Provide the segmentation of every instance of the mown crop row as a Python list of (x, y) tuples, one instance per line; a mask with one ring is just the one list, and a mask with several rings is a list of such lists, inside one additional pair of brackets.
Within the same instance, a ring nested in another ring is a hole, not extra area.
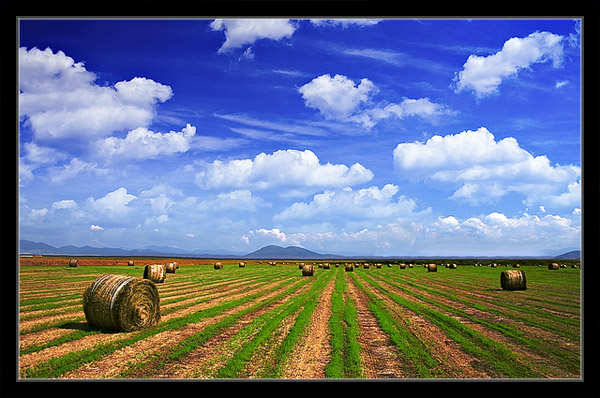
[[(183, 266), (158, 285), (161, 308), (161, 321), (152, 327), (128, 333), (94, 329), (87, 324), (82, 307), (82, 291), (101, 274), (109, 273), (141, 277), (142, 266), (20, 267), (20, 377), (25, 378), (341, 378), (389, 377), (404, 378), (580, 378), (580, 269), (564, 269), (555, 271), (534, 267), (527, 268), (528, 290), (504, 291), (499, 286), (500, 270), (484, 267), (441, 268), (434, 274), (423, 268), (374, 267), (346, 272), (344, 267), (316, 270), (314, 276), (303, 276), (295, 261), (286, 265), (248, 264), (245, 268), (224, 261), (224, 269), (216, 270), (209, 264)], [(52, 286), (42, 293), (47, 282)], [(52, 279), (46, 279), (48, 268)]]

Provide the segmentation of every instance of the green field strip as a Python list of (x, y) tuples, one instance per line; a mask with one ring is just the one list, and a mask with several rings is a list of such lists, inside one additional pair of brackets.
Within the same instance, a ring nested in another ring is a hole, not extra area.
[[(408, 293), (414, 295), (418, 294), (416, 291), (406, 288), (405, 285), (411, 286), (435, 296), (443, 297), (448, 299), (466, 304), (478, 310), (503, 316), (507, 316), (514, 320), (520, 321), (530, 326), (549, 331), (558, 335), (575, 341), (579, 341), (579, 330), (580, 324), (579, 320), (555, 314), (548, 313), (547, 311), (529, 308), (504, 302), (491, 301), (496, 305), (504, 308), (497, 308), (483, 304), (479, 301), (463, 296), (452, 294), (428, 287), (424, 282), (420, 283), (404, 279), (400, 280), (396, 277), (388, 276), (387, 281), (393, 282), (395, 286), (402, 288)], [(431, 298), (424, 300), (436, 305), (441, 304), (437, 301), (434, 301)], [(453, 290), (450, 285), (448, 289)], [(402, 282), (402, 286), (397, 284)], [(547, 322), (552, 320), (552, 324)], [(565, 328), (566, 324), (570, 328)], [(382, 278), (385, 276), (378, 276)]]
[(334, 275), (334, 271), (326, 272), (327, 276), (325, 280), (317, 279), (315, 289), (311, 290), (305, 300), (304, 307), (297, 316), (293, 325), (281, 343), (275, 349), (273, 353), (273, 361), (257, 376), (263, 378), (279, 378), (282, 376), (283, 368), (290, 354), (299, 342), (300, 337), (305, 335), (309, 327), (312, 315), (319, 302), (318, 297), (322, 294), (325, 287), (330, 281)]
[(289, 301), (285, 307), (274, 317), (267, 323), (262, 328), (252, 339), (246, 342), (224, 366), (220, 368), (217, 374), (217, 378), (237, 378), (246, 366), (256, 349), (266, 342), (273, 334), (278, 326), (285, 318), (298, 311), (307, 304), (307, 300), (312, 299), (314, 302), (314, 296), (321, 291), (322, 291), (328, 279), (324, 277), (332, 273), (327, 273), (317, 272), (315, 278), (312, 282), (311, 289), (306, 293), (297, 297), (293, 300)]
[(74, 313), (82, 310), (82, 303), (76, 303), (77, 305), (72, 305), (62, 308), (54, 308), (47, 310), (41, 310), (38, 312), (31, 314), (23, 314), (19, 316), (19, 322), (34, 320), (39, 318), (43, 318), (48, 316), (52, 316), (61, 315), (69, 313)]
[(25, 300), (20, 301), (19, 307), (20, 312), (24, 312), (52, 308), (51, 305), (59, 306), (65, 303), (73, 302), (77, 300), (82, 298), (82, 292), (80, 293), (75, 293), (67, 296), (57, 297), (49, 297), (45, 299)]
[[(259, 302), (248, 308), (231, 315), (212, 325), (208, 326), (201, 331), (184, 339), (174, 346), (165, 352), (161, 352), (159, 356), (152, 355), (146, 360), (132, 365), (122, 371), (120, 377), (130, 377), (138, 373), (144, 373), (144, 369), (151, 367), (156, 370), (162, 369), (169, 366), (172, 363), (181, 360), (185, 361), (185, 356), (204, 343), (234, 325), (239, 319), (248, 314), (270, 306), (287, 297), (289, 297), (299, 290), (310, 281), (302, 279), (299, 283), (285, 290), (274, 297), (264, 301)], [(238, 332), (238, 335), (242, 335), (250, 336), (260, 328), (280, 310), (282, 309), (277, 307), (264, 314), (256, 318), (248, 325)], [(152, 371), (151, 371), (142, 377), (152, 377)]]
[(519, 378), (542, 378), (541, 374), (519, 361), (519, 357), (503, 344), (495, 341), (482, 335), (472, 328), (462, 323), (454, 318), (416, 301), (409, 301), (391, 292), (365, 273), (361, 273), (360, 277), (368, 283), (400, 305), (424, 317), (440, 327), (450, 338), (458, 343), (466, 353), (485, 362), (487, 367), (500, 377)]
[(380, 327), (389, 337), (391, 341), (397, 349), (399, 356), (405, 360), (405, 364), (412, 368), (416, 377), (423, 378), (429, 378), (443, 376), (443, 374), (434, 370), (440, 364), (431, 354), (429, 348), (419, 339), (397, 322), (391, 314), (383, 301), (371, 292), (367, 290), (363, 284), (357, 280), (357, 275), (351, 275), (355, 285), (368, 297), (368, 308), (377, 320)]
[(161, 291), (161, 305), (165, 305), (174, 303), (189, 299), (190, 297), (208, 295), (225, 289), (228, 287), (235, 288), (252, 285), (253, 282), (261, 281), (259, 278), (252, 278), (239, 281), (234, 279), (228, 280), (222, 283), (216, 282), (211, 285), (205, 285), (201, 287), (186, 287), (185, 289), (169, 291), (169, 295)]
[(362, 371), (362, 361), (360, 356), (362, 348), (358, 342), (359, 327), (357, 311), (351, 299), (348, 294), (348, 287), (344, 268), (341, 267), (336, 270), (336, 279), (333, 293), (332, 294), (332, 313), (329, 321), (331, 354), (330, 362), (325, 366), (325, 378), (364, 378)]
[(150, 328), (135, 332), (131, 332), (132, 336), (107, 343), (98, 344), (94, 347), (75, 351), (58, 357), (51, 358), (44, 362), (38, 364), (21, 372), (21, 378), (55, 378), (86, 363), (94, 361), (117, 350), (125, 347), (154, 334), (183, 327), (191, 323), (196, 323), (203, 319), (212, 317), (221, 313), (229, 309), (247, 302), (256, 299), (269, 292), (285, 287), (289, 282), (285, 281), (268, 290), (258, 292), (236, 300), (232, 300), (200, 312), (195, 312), (182, 317), (174, 318), (160, 323)]
[(469, 314), (464, 310), (457, 308), (453, 306), (444, 304), (434, 299), (426, 297), (410, 289), (392, 282), (390, 285), (401, 290), (410, 295), (424, 302), (432, 305), (445, 311), (482, 325), (492, 330), (496, 330), (514, 341), (527, 347), (542, 356), (547, 357), (549, 353), (559, 362), (561, 366), (565, 366), (569, 372), (575, 373), (579, 373), (580, 364), (578, 356), (573, 356), (573, 352), (562, 349), (550, 341), (529, 335), (520, 329), (518, 325), (511, 325), (500, 323), (486, 321)]

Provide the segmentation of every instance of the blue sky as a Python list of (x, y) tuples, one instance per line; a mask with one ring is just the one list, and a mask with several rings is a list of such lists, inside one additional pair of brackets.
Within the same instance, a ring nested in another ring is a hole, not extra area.
[(581, 26), (579, 20), (343, 19), (334, 20), (260, 19), (53, 20), (25, 19), (19, 23), (19, 238), (56, 245), (140, 248), (151, 245), (173, 246), (186, 250), (218, 250), (247, 253), (269, 244), (301, 246), (322, 253), (369, 255), (548, 255), (564, 248), (579, 248), (581, 235)]

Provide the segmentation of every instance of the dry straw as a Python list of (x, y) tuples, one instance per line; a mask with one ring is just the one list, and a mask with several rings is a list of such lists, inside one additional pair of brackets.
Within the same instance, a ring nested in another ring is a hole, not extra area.
[(525, 273), (521, 270), (509, 270), (501, 272), (501, 286), (503, 290), (526, 290), (526, 280)]
[(216, 262), (214, 265), (214, 269), (221, 269), (223, 268), (223, 264), (220, 262)]
[(146, 265), (144, 269), (143, 279), (148, 279), (156, 283), (163, 283), (166, 278), (165, 264), (153, 264), (151, 265)]
[(166, 273), (175, 273), (177, 268), (175, 263), (173, 262), (165, 264), (165, 269)]
[(437, 272), (437, 264), (428, 264), (427, 267), (427, 271), (430, 272)]
[(85, 316), (88, 323), (95, 328), (114, 330), (121, 330), (127, 332), (149, 327), (157, 323), (160, 319), (159, 293), (157, 287), (152, 281), (140, 279), (129, 276), (105, 274), (95, 280), (83, 293), (83, 307)]
[(78, 259), (70, 259), (68, 263), (68, 266), (71, 267), (77, 267), (78, 265)]
[(244, 263), (246, 262), (239, 262), (239, 266), (240, 268), (244, 268), (246, 264)]
[(313, 276), (314, 274), (314, 266), (312, 265), (307, 265), (304, 265), (302, 269), (302, 275), (305, 276)]

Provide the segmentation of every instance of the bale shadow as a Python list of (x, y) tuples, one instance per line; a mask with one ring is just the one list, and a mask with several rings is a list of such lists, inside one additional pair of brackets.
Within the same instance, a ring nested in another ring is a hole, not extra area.
[(84, 321), (82, 322), (68, 322), (61, 325), (58, 327), (61, 329), (77, 330), (89, 332), (94, 331), (98, 331), (102, 333), (109, 334), (114, 334), (120, 332), (117, 330), (112, 330), (94, 327)]

